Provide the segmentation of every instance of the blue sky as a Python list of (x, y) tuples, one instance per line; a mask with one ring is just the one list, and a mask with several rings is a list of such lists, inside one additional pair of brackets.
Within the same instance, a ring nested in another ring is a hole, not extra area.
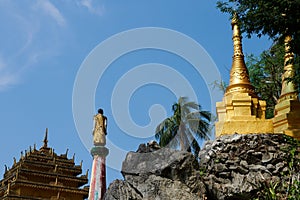
[[(13, 162), (13, 157), (19, 159), (21, 151), (27, 149), (35, 143), (40, 147), (44, 136), (45, 129), (49, 127), (49, 144), (59, 154), (64, 153), (69, 147), (69, 157), (76, 153), (76, 161), (78, 165), (82, 159), (84, 171), (91, 168), (92, 158), (89, 152), (92, 141), (92, 118), (94, 113), (89, 111), (82, 121), (87, 121), (86, 128), (81, 131), (76, 128), (76, 122), (72, 108), (76, 107), (76, 99), (74, 106), (73, 92), (76, 88), (75, 84), (81, 68), (85, 66), (84, 61), (98, 45), (117, 34), (138, 28), (151, 27), (164, 28), (182, 34), (200, 44), (210, 56), (225, 81), (228, 81), (232, 54), (231, 28), (228, 16), (216, 9), (216, 1), (211, 0), (201, 1), (192, 0), (188, 1), (160, 0), (131, 0), (125, 1), (109, 0), (26, 0), (22, 1), (12, 0), (0, 0), (0, 93), (1, 119), (0, 162), (3, 167), (0, 172), (4, 172), (4, 164), (11, 166)], [(206, 81), (202, 73), (198, 73), (192, 65), (183, 58), (170, 52), (157, 49), (146, 48), (119, 55), (109, 66), (99, 79), (94, 92), (94, 102), (86, 107), (92, 107), (95, 113), (98, 107), (103, 107), (108, 120), (108, 139), (111, 145), (120, 149), (122, 153), (112, 151), (107, 159), (110, 163), (107, 173), (107, 179), (108, 183), (117, 178), (123, 178), (119, 172), (122, 161), (127, 151), (135, 151), (139, 144), (153, 139), (154, 130), (148, 129), (139, 133), (129, 133), (124, 130), (117, 120), (126, 121), (121, 110), (125, 108), (130, 114), (132, 126), (143, 127), (151, 123), (152, 116), (157, 116), (157, 121), (171, 114), (171, 106), (177, 99), (173, 89), (184, 83), (176, 79), (176, 74), (188, 81), (191, 86), (204, 110), (213, 110), (214, 105), (211, 101), (208, 85), (215, 80)], [(140, 76), (129, 77), (129, 80), (148, 80), (129, 95), (129, 99), (117, 87), (130, 85), (135, 82), (126, 83), (126, 77), (139, 66), (152, 70), (161, 68), (168, 69), (171, 73), (158, 72), (154, 75), (147, 73)], [(244, 38), (243, 45), (245, 54), (258, 54), (272, 43), (265, 38), (259, 39), (255, 38), (249, 39)], [(119, 47), (136, 41), (133, 36), (131, 40), (103, 49), (108, 53), (114, 54)], [(169, 85), (161, 85), (156, 81), (148, 81), (153, 77), (170, 80)], [(105, 55), (97, 55), (100, 69), (103, 60)], [(75, 97), (85, 106), (86, 101), (81, 100), (84, 94)], [(211, 68), (203, 66), (203, 72), (211, 72)], [(159, 112), (151, 116), (151, 108)], [(181, 41), (173, 41), (174, 46), (179, 45)], [(156, 38), (150, 37), (141, 39), (151, 40)], [(172, 72), (176, 72), (173, 77)]]

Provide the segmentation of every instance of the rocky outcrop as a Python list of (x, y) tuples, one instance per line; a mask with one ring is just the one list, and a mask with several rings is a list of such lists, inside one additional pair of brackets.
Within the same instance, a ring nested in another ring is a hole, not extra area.
[[(178, 200), (187, 199), (204, 199), (206, 192), (205, 187), (200, 178), (198, 171), (199, 165), (194, 156), (190, 153), (182, 151), (178, 151), (166, 148), (158, 149), (154, 149), (149, 145), (140, 145), (140, 146), (137, 152), (129, 152), (122, 166), (122, 173), (124, 177), (124, 181), (119, 180), (114, 182), (110, 185), (107, 193), (105, 199), (109, 200), (116, 199), (122, 199), (122, 196), (116, 197), (119, 195), (124, 194), (119, 189), (122, 185), (126, 186), (126, 191), (132, 191), (132, 188), (139, 194), (142, 199), (152, 200), (157, 199), (165, 200), (166, 199)], [(125, 199), (134, 199), (130, 197)], [(115, 197), (111, 197), (113, 193)]]
[(104, 199), (109, 200), (142, 200), (142, 194), (141, 194), (127, 182), (125, 181), (119, 180), (115, 180), (110, 184), (109, 191), (108, 189), (106, 193)]
[[(234, 134), (236, 135), (223, 136), (218, 138), (214, 141), (208, 141), (201, 152), (199, 153), (200, 163), (200, 169), (204, 172), (203, 180), (207, 188), (209, 199), (249, 199), (255, 197), (259, 191), (260, 187), (265, 184), (274, 183), (281, 181), (288, 181), (284, 179), (289, 179), (290, 172), (292, 166), (294, 173), (295, 172), (299, 174), (299, 163), (292, 162), (291, 154), (293, 154), (293, 150), (296, 156), (300, 151), (299, 147), (296, 148), (292, 143), (293, 139), (285, 135), (269, 134), (250, 134), (246, 135)], [(294, 164), (291, 166), (288, 164)]]
[(164, 200), (170, 199), (174, 200), (215, 199), (251, 199), (258, 196), (263, 185), (283, 181), (291, 180), (292, 176), (300, 176), (299, 171), (300, 149), (290, 137), (284, 135), (268, 134), (254, 134), (242, 135), (236, 134), (234, 135), (222, 136), (213, 141), (207, 141), (203, 148), (199, 154), (199, 163), (192, 153), (164, 148), (160, 149), (156, 142), (152, 142), (146, 145), (142, 144), (137, 151), (128, 153), (122, 167), (122, 173), (125, 180), (115, 180), (109, 187), (105, 197), (106, 200), (124, 199), (133, 199)]

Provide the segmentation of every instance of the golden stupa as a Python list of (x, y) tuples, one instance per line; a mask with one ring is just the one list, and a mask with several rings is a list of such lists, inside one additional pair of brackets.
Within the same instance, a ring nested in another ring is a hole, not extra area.
[(230, 73), (230, 82), (227, 88), (224, 96), (222, 102), (217, 102), (216, 107), (218, 118), (218, 122), (215, 123), (216, 137), (223, 135), (238, 133), (240, 134), (261, 133), (273, 133), (273, 125), (272, 120), (265, 119), (266, 102), (258, 99), (253, 86), (251, 85), (247, 68), (245, 64), (242, 46), (242, 39), (236, 15), (232, 20), (233, 40), (233, 46), (234, 50), (232, 66)]
[(282, 88), (281, 95), (275, 107), (275, 117), (273, 118), (274, 128), (274, 133), (284, 133), (295, 138), (300, 139), (300, 104), (297, 91), (294, 84), (285, 80), (288, 78), (293, 78), (295, 71), (293, 63), (294, 63), (294, 55), (291, 49), (290, 44), (292, 40), (291, 36), (285, 36), (285, 46), (284, 69), (284, 73), (282, 76)]

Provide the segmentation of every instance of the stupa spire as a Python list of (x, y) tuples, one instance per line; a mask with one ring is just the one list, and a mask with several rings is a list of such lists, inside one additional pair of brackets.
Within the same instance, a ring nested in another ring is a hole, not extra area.
[(46, 128), (44, 140), (43, 141), (44, 143), (43, 147), (46, 148), (47, 148), (48, 142), (48, 128)]
[(242, 44), (242, 39), (237, 16), (236, 13), (233, 17), (231, 24), (233, 32), (233, 52), (232, 65), (230, 73), (230, 81), (222, 101), (216, 103), (216, 108), (218, 116), (218, 120), (215, 125), (216, 136), (239, 133), (240, 134), (265, 133), (273, 132), (273, 127), (272, 120), (266, 120), (265, 118), (266, 102), (258, 99), (253, 86), (251, 85), (249, 75), (244, 59)]
[(229, 85), (226, 90), (226, 93), (237, 92), (248, 93), (252, 95), (256, 96), (254, 92), (254, 87), (251, 85), (249, 76), (247, 68), (244, 60), (244, 56), (242, 46), (242, 37), (240, 31), (240, 29), (238, 23), (238, 18), (236, 14), (235, 14), (231, 22), (233, 33), (233, 38), (232, 36), (233, 44), (233, 50), (234, 48), (232, 65), (230, 73), (230, 80)]
[(295, 73), (294, 64), (294, 55), (291, 48), (291, 44), (292, 38), (290, 35), (286, 35), (284, 42), (285, 47), (284, 66), (284, 72), (282, 76), (282, 88), (281, 95), (275, 107), (275, 115), (273, 119), (274, 128), (274, 132), (279, 133), (283, 133), (287, 135), (291, 136), (299, 140), (300, 140), (300, 104), (297, 91), (294, 84), (285, 79), (293, 77)]
[(292, 37), (289, 35), (288, 34), (285, 38), (284, 43), (285, 47), (284, 66), (284, 73), (282, 76), (282, 88), (281, 95), (279, 101), (281, 101), (285, 99), (290, 99), (294, 100), (298, 99), (298, 94), (294, 84), (291, 82), (289, 82), (285, 79), (290, 78), (292, 78), (293, 77), (295, 73), (294, 64), (294, 55), (291, 49), (291, 45)]

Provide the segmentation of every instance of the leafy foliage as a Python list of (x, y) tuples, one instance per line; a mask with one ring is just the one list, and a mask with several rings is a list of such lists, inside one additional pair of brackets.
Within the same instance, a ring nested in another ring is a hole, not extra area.
[(200, 148), (198, 141), (199, 138), (205, 139), (209, 139), (209, 123), (211, 119), (211, 115), (209, 111), (202, 111), (201, 106), (193, 102), (188, 102), (186, 97), (180, 97), (178, 101), (172, 105), (173, 116), (166, 119), (157, 126), (156, 131), (155, 137), (159, 142), (160, 146), (168, 146), (171, 148), (175, 148), (180, 147), (181, 150), (186, 150), (192, 152), (196, 155), (198, 155)]
[[(282, 79), (282, 75), (284, 71), (283, 69), (284, 63), (284, 56), (285, 54), (284, 45), (280, 43), (275, 43), (270, 49), (262, 52), (258, 58), (253, 55), (247, 56), (247, 63), (250, 79), (252, 84), (255, 88), (256, 92), (259, 96), (259, 97), (267, 102), (266, 117), (271, 119), (274, 115), (274, 108), (278, 99), (279, 99), (281, 93)], [(297, 57), (294, 62), (294, 66), (297, 74), (297, 69), (299, 72), (299, 57)], [(299, 92), (300, 78), (292, 80), (283, 80), (286, 81), (293, 81), (296, 86), (298, 86), (298, 90)]]
[(269, 49), (271, 50), (263, 51), (259, 57), (255, 57), (254, 55), (247, 56), (247, 64), (251, 83), (255, 88), (256, 92), (259, 96), (259, 97), (267, 102), (266, 117), (271, 119), (274, 115), (274, 108), (278, 99), (279, 99), (281, 93), (282, 77), (284, 61), (283, 56), (284, 58), (284, 49), (283, 45), (276, 44)]
[(252, 34), (256, 34), (259, 38), (262, 35), (267, 35), (271, 38), (276, 40), (283, 36), (287, 34), (292, 36), (294, 39), (294, 43), (293, 48), (295, 53), (299, 55), (300, 49), (299, 45), (300, 37), (300, 1), (298, 0), (234, 0), (225, 0), (217, 2), (217, 7), (223, 12), (230, 13), (232, 17), (235, 12), (238, 15), (241, 22), (241, 31), (246, 32), (248, 37), (251, 37)]

